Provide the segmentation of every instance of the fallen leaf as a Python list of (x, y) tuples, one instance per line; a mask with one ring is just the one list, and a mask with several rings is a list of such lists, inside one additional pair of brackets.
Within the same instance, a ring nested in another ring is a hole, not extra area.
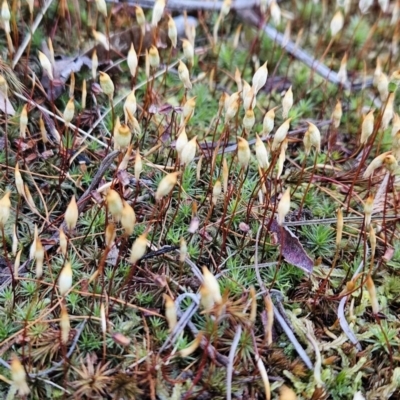
[[(311, 258), (308, 256), (299, 240), (287, 227), (278, 225), (277, 221), (273, 219), (270, 226), (271, 231), (277, 235), (278, 241), (281, 245), (282, 251), (282, 255), (287, 262), (303, 270), (308, 273), (312, 273), (314, 264)], [(268, 221), (267, 225), (270, 223)]]

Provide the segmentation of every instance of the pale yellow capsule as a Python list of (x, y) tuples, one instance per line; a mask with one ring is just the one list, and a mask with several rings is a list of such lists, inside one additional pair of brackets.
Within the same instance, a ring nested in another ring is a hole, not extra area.
[(180, 239), (179, 255), (179, 259), (180, 263), (181, 263), (185, 262), (185, 260), (188, 254), (188, 248), (186, 240), (182, 237)]
[(223, 157), (222, 175), (223, 179), (223, 189), (224, 193), (227, 193), (228, 189), (229, 171), (228, 165), (225, 157)]
[(373, 80), (373, 85), (376, 87), (378, 83), (378, 80), (383, 71), (382, 70), (381, 60), (380, 57), (377, 57), (376, 62), (376, 66), (374, 71)]
[(132, 207), (125, 201), (123, 201), (123, 207), (121, 215), (121, 226), (122, 226), (124, 230), (126, 235), (128, 236), (132, 235), (136, 221), (136, 216), (134, 211)]
[(395, 173), (398, 167), (398, 163), (397, 160), (394, 155), (390, 154), (384, 158), (383, 163), (386, 168), (390, 173), (392, 175)]
[(392, 152), (385, 152), (373, 159), (369, 165), (368, 166), (363, 175), (364, 178), (368, 178), (372, 175), (375, 170), (383, 165), (385, 161), (385, 158)]
[(289, 114), (289, 112), (293, 105), (293, 97), (292, 86), (290, 86), (288, 90), (286, 92), (282, 100), (282, 117), (283, 119), (287, 119)]
[(51, 38), (49, 36), (48, 40), (48, 44), (50, 59), (51, 64), (54, 68), (55, 63), (55, 59), (54, 50)]
[(7, 99), (8, 95), (8, 85), (6, 80), (3, 75), (0, 74), (0, 91)]
[(39, 120), (39, 124), (41, 135), (41, 136), (43, 143), (47, 143), (49, 140), (47, 134), (47, 133), (44, 122), (42, 116), (40, 116)]
[(374, 197), (370, 195), (366, 200), (364, 204), (364, 223), (366, 228), (368, 228), (370, 226), (372, 213), (373, 211)]
[(176, 25), (174, 20), (169, 14), (168, 25), (168, 36), (171, 41), (172, 47), (175, 48), (177, 47), (177, 42), (178, 34)]
[(377, 88), (380, 95), (380, 98), (382, 102), (385, 102), (386, 101), (389, 94), (389, 81), (388, 76), (384, 73), (382, 72), (377, 79)]
[(292, 119), (293, 118), (289, 118), (278, 128), (274, 136), (272, 145), (271, 147), (272, 151), (274, 151), (279, 148), (280, 145), (286, 137), (290, 127), (290, 123)]
[(230, 10), (232, 1), (230, 0), (224, 0), (221, 6), (220, 13), (221, 17), (223, 18), (227, 16)]
[(185, 125), (190, 119), (193, 116), (196, 104), (196, 100), (197, 96), (190, 98), (189, 98), (186, 102), (183, 107), (182, 116), (182, 124)]
[(400, 130), (400, 117), (398, 113), (394, 113), (392, 122), (392, 126), (391, 135), (393, 139)]
[(156, 192), (155, 197), (157, 201), (168, 195), (171, 192), (178, 181), (178, 177), (180, 173), (181, 172), (172, 172), (164, 177), (160, 182), (157, 188)]
[(97, 9), (99, 13), (103, 15), (106, 19), (107, 15), (107, 8), (106, 1), (104, 0), (95, 0)]
[(361, 134), (360, 143), (363, 145), (367, 143), (369, 138), (373, 132), (374, 130), (374, 110), (371, 110), (363, 119), (362, 125), (361, 128)]
[(391, 92), (393, 93), (390, 93), (386, 103), (386, 105), (384, 109), (381, 121), (381, 129), (385, 131), (388, 127), (394, 115), (394, 106), (395, 92)]
[(103, 335), (105, 335), (107, 332), (107, 319), (106, 314), (105, 307), (104, 303), (101, 303), (100, 310), (100, 315), (101, 327)]
[[(237, 86), (237, 91), (240, 92), (242, 91), (243, 87), (241, 75), (241, 73), (238, 67), (236, 67), (234, 77), (235, 82)], [(243, 91), (242, 95), (242, 99), (245, 95), (245, 94)], [(249, 87), (251, 86), (246, 82)]]
[(284, 163), (286, 159), (286, 152), (288, 145), (288, 139), (284, 139), (280, 147), (280, 152), (278, 160), (277, 179), (280, 179), (281, 175), (283, 171)]
[(113, 222), (109, 222), (107, 225), (105, 232), (105, 241), (106, 247), (110, 248), (113, 246), (116, 236), (116, 228), (114, 223)]
[(118, 150), (123, 150), (127, 148), (130, 144), (132, 136), (132, 134), (130, 128), (125, 124), (121, 124), (118, 129), (119, 130), (114, 130), (114, 135), (115, 149)]
[(141, 235), (134, 241), (132, 246), (131, 249), (130, 259), (130, 263), (133, 264), (137, 263), (145, 254), (147, 249), (147, 234), (146, 232)]
[(25, 139), (26, 135), (26, 132), (28, 124), (28, 112), (27, 110), (28, 104), (25, 104), (22, 109), (21, 111), (20, 118), (20, 137), (24, 139)]
[(256, 96), (253, 88), (249, 86), (248, 91), (247, 88), (243, 92), (243, 107), (245, 111), (249, 110), (250, 109), (254, 109), (256, 105)]
[(92, 76), (93, 80), (96, 80), (97, 75), (98, 63), (98, 58), (96, 49), (94, 49), (92, 55)]
[(257, 160), (260, 167), (260, 168), (265, 169), (269, 168), (268, 152), (265, 145), (257, 134), (256, 133), (255, 151)]
[(81, 106), (83, 110), (86, 108), (87, 92), (87, 84), (85, 78), (82, 83), (82, 91)]
[(136, 20), (139, 26), (141, 27), (142, 35), (144, 35), (145, 31), (145, 27), (146, 21), (145, 16), (143, 10), (140, 6), (135, 6), (136, 8)]
[(177, 324), (177, 312), (175, 303), (172, 298), (168, 295), (167, 294), (163, 294), (163, 295), (165, 302), (165, 316), (168, 324), (169, 332), (172, 332)]
[(194, 159), (196, 154), (197, 144), (197, 136), (194, 136), (183, 148), (181, 154), (181, 164), (186, 166), (191, 163)]
[(222, 297), (220, 292), (220, 288), (217, 280), (215, 277), (209, 270), (206, 266), (202, 266), (203, 280), (203, 285), (208, 291), (213, 301), (217, 304), (221, 304), (222, 302)]
[(61, 296), (65, 296), (72, 286), (72, 280), (73, 272), (71, 264), (69, 261), (67, 261), (61, 271), (58, 279), (59, 291)]
[(182, 43), (182, 47), (184, 56), (187, 60), (189, 64), (190, 65), (194, 65), (194, 50), (193, 46), (189, 40), (185, 39), (181, 39)]
[(64, 120), (67, 126), (70, 122), (71, 122), (74, 117), (75, 109), (74, 100), (72, 97), (68, 102), (65, 108), (63, 115)]
[(68, 243), (67, 236), (66, 236), (62, 227), (60, 227), (59, 232), (59, 239), (61, 254), (65, 257), (67, 253), (67, 247)]
[(70, 231), (74, 229), (75, 229), (78, 220), (79, 212), (76, 201), (75, 196), (73, 195), (68, 206), (67, 207), (64, 218), (67, 227)]
[(370, 225), (369, 232), (369, 240), (371, 248), (371, 255), (374, 256), (376, 251), (376, 246), (377, 242), (376, 238), (376, 234), (375, 230), (372, 225)]
[(152, 17), (152, 26), (155, 27), (157, 26), (163, 15), (165, 6), (165, 0), (156, 0), (153, 8)]
[(285, 192), (283, 194), (279, 202), (277, 209), (277, 217), (278, 223), (279, 225), (283, 225), (286, 215), (289, 213), (290, 209), (290, 188), (287, 188)]
[(131, 43), (130, 49), (127, 56), (127, 62), (130, 72), (133, 78), (136, 74), (138, 65), (138, 59), (137, 54), (134, 47), (133, 43)]
[(34, 201), (29, 189), (28, 185), (25, 184), (24, 187), (25, 192), (26, 200), (29, 206), (32, 210), (37, 211), (37, 209)]
[(18, 242), (17, 232), (17, 228), (15, 224), (14, 223), (13, 231), (12, 248), (12, 254), (15, 256), (17, 252), (18, 248), (19, 240)]
[(239, 165), (243, 168), (247, 168), (249, 164), (251, 156), (251, 153), (249, 145), (246, 139), (242, 138), (243, 137), (239, 137), (237, 138), (238, 142), (238, 149), (237, 153)]
[(122, 200), (119, 194), (114, 189), (110, 189), (106, 195), (106, 199), (108, 210), (111, 214), (115, 221), (118, 222), (120, 221), (122, 212), (123, 206)]
[(221, 195), (222, 191), (222, 187), (221, 182), (222, 181), (218, 180), (214, 183), (212, 194), (212, 202), (215, 206), (217, 204), (218, 200)]
[(305, 133), (303, 141), (305, 148), (305, 152), (307, 156), (313, 146), (318, 154), (320, 151), (321, 139), (321, 135), (319, 130), (318, 127), (313, 124), (309, 122), (306, 122), (309, 126), (306, 132)]
[(263, 87), (265, 86), (267, 79), (268, 75), (267, 62), (266, 62), (260, 67), (259, 67), (253, 76), (252, 81), (252, 85), (255, 95), (257, 95), (258, 91)]
[(110, 50), (110, 46), (109, 42), (107, 38), (104, 34), (93, 29), (92, 32), (92, 34), (96, 42), (104, 47), (106, 51), (108, 51)]
[(28, 5), (29, 11), (32, 16), (34, 9), (34, 0), (26, 0), (26, 2)]
[(377, 297), (376, 289), (373, 281), (370, 275), (369, 274), (366, 280), (366, 284), (369, 295), (373, 313), (378, 314), (380, 310), (379, 303)]
[(342, 239), (343, 228), (344, 226), (343, 213), (341, 208), (338, 208), (337, 210), (336, 237), (336, 247), (339, 247), (341, 243)]
[(111, 79), (109, 75), (106, 73), (101, 71), (99, 72), (100, 76), (100, 84), (101, 88), (105, 94), (111, 98), (113, 97), (114, 91), (114, 84)]
[(13, 383), (14, 384), (18, 391), (18, 395), (22, 397), (23, 397), (27, 396), (30, 392), (29, 386), (28, 386), (26, 378), (26, 373), (24, 368), (20, 361), (16, 355), (14, 355), (11, 362), (11, 375)]
[(279, 400), (297, 400), (297, 396), (293, 390), (285, 385), (282, 385), (280, 388), (280, 393)]
[(70, 330), (70, 322), (68, 313), (67, 309), (63, 304), (61, 307), (60, 322), (61, 338), (61, 342), (65, 345), (68, 343)]
[(5, 226), (10, 216), (11, 210), (11, 203), (10, 198), (11, 192), (9, 191), (8, 190), (0, 200), (0, 228)]
[(239, 109), (239, 104), (240, 100), (238, 95), (237, 97), (235, 96), (232, 100), (232, 95), (229, 102), (228, 101), (228, 106), (226, 110), (225, 111), (225, 124), (229, 123), (236, 115)]
[(52, 65), (50, 61), (46, 55), (40, 51), (38, 51), (39, 60), (41, 65), (43, 69), (47, 74), (50, 80), (54, 80), (53, 71)]
[(203, 333), (201, 332), (199, 332), (196, 337), (194, 341), (186, 348), (181, 350), (177, 353), (178, 356), (184, 358), (184, 357), (188, 357), (190, 355), (195, 351), (196, 351), (199, 346), (200, 346), (202, 338), (203, 338)]
[(179, 61), (178, 70), (178, 74), (181, 81), (184, 85), (185, 88), (189, 90), (192, 89), (192, 84), (190, 80), (190, 76), (189, 71), (186, 65), (181, 61)]
[(19, 272), (20, 262), (22, 251), (24, 249), (20, 249), (15, 258), (14, 265), (14, 278), (17, 279), (18, 279)]
[(138, 148), (136, 151), (135, 157), (134, 170), (136, 182), (140, 180), (140, 175), (143, 169), (143, 165), (141, 156)]
[(274, 127), (275, 115), (275, 110), (279, 107), (275, 107), (271, 109), (265, 114), (263, 121), (263, 129), (262, 133), (263, 137), (265, 137), (271, 133)]
[(248, 135), (251, 131), (255, 123), (255, 115), (253, 110), (252, 109), (248, 109), (245, 113), (245, 115), (243, 119), (243, 126), (245, 130), (245, 131)]
[(159, 67), (160, 63), (160, 58), (158, 50), (154, 45), (152, 45), (149, 50), (149, 59), (150, 67), (151, 67), (155, 69)]
[(34, 242), (35, 247), (34, 248), (34, 255), (36, 271), (36, 279), (40, 279), (43, 274), (44, 253), (44, 248), (41, 241), (39, 237), (37, 236)]
[(333, 19), (331, 21), (330, 26), (331, 34), (333, 37), (337, 35), (342, 29), (344, 24), (344, 17), (341, 11), (339, 9), (334, 15)]
[(17, 161), (15, 168), (15, 184), (19, 195), (24, 197), (25, 195), (24, 184), (22, 176), (19, 170), (19, 165)]
[(279, 26), (281, 22), (281, 12), (280, 8), (275, 0), (272, 0), (270, 4), (270, 11), (271, 17), (273, 21), (276, 26)]
[(188, 138), (186, 132), (185, 127), (180, 128), (180, 132), (176, 141), (176, 148), (178, 155), (179, 158), (181, 154), (183, 149), (188, 142)]
[(203, 309), (207, 312), (211, 310), (214, 306), (215, 303), (212, 295), (209, 289), (203, 284), (204, 285), (201, 285), (199, 290), (200, 296), (200, 303)]
[(272, 343), (272, 331), (274, 320), (274, 309), (271, 297), (268, 293), (264, 298), (265, 309), (267, 316), (267, 323), (265, 327), (265, 330), (267, 345), (271, 345)]
[(332, 121), (334, 127), (337, 128), (340, 126), (341, 120), (343, 114), (342, 109), (342, 105), (340, 101), (338, 100), (336, 104), (331, 117)]

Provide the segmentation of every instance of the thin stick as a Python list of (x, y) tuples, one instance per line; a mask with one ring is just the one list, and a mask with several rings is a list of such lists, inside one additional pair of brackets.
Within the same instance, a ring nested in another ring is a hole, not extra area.
[(28, 32), (14, 57), (12, 64), (12, 68), (14, 69), (26, 48), (31, 40), (33, 35), (41, 22), (41, 21), (47, 10), (53, 1), (54, 0), (47, 0), (40, 8), (40, 9), (39, 13), (38, 13), (30, 31)]

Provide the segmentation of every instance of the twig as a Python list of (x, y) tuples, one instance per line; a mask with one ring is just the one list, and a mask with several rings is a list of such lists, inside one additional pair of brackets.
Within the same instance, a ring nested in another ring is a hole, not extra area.
[[(338, 317), (340, 325), (343, 331), (352, 343), (356, 346), (357, 350), (362, 351), (362, 347), (348, 323), (345, 317), (344, 311), (344, 307), (349, 296), (344, 296), (340, 301), (338, 308)], [(352, 279), (354, 279), (359, 273), (363, 267), (364, 261), (362, 260), (353, 275)], [(366, 257), (368, 254), (368, 246), (365, 242), (366, 250)]]
[[(183, 293), (175, 300), (175, 304), (179, 318), (179, 321), (169, 336), (159, 350), (159, 354), (167, 347), (169, 343), (174, 343), (180, 334), (185, 328), (187, 324), (191, 318), (197, 310), (199, 306), (199, 300), (198, 296), (192, 293)], [(186, 310), (185, 312), (182, 312), (180, 305), (183, 299), (189, 297), (194, 301)]]
[(303, 361), (310, 370), (313, 370), (313, 365), (310, 359), (303, 348), (301, 346), (294, 335), (294, 334), (288, 325), (283, 317), (278, 310), (275, 305), (273, 305), (274, 311), (274, 315), (279, 324), (286, 334), (287, 336), (294, 346), (297, 352)]
[[(283, 225), (288, 227), (293, 226), (313, 225), (322, 224), (333, 224), (337, 223), (337, 218), (325, 218), (323, 219), (304, 220), (296, 221), (292, 221), (284, 222)], [(357, 223), (363, 223), (365, 217), (359, 217), (356, 216), (352, 217), (347, 217), (343, 218), (344, 222)], [(396, 220), (400, 219), (400, 215), (390, 215), (385, 217), (385, 220)], [(383, 216), (376, 215), (371, 217), (372, 220), (383, 220), (384, 218)]]
[[(313, 57), (308, 53), (302, 49), (294, 42), (285, 38), (283, 34), (279, 32), (273, 27), (270, 25), (264, 25), (262, 28), (267, 36), (273, 40), (288, 53), (302, 62), (322, 77), (327, 80), (337, 85), (342, 85), (347, 90), (362, 88), (362, 84), (352, 84), (348, 82), (342, 83), (339, 78), (337, 73)], [(243, 10), (238, 14), (241, 19), (254, 25), (259, 26), (261, 21), (260, 20), (255, 12), (248, 9), (247, 10)]]
[(227, 400), (231, 400), (232, 398), (232, 384), (233, 370), (234, 370), (233, 366), (235, 354), (236, 350), (238, 346), (242, 331), (242, 328), (240, 324), (236, 329), (235, 335), (232, 342), (228, 358), (228, 362), (226, 374), (227, 376), (226, 392), (226, 396)]
[(22, 43), (19, 47), (17, 52), (16, 53), (12, 62), (12, 68), (14, 69), (20, 58), (31, 40), (33, 35), (34, 34), (47, 10), (53, 1), (54, 0), (47, 0), (44, 4), (39, 7), (39, 11), (33, 24), (30, 30), (25, 37), (23, 42)]
[[(190, 10), (220, 10), (224, 2), (220, 0), (205, 1), (193, 0), (169, 0), (167, 5), (168, 9), (173, 10), (177, 10), (182, 11), (183, 9)], [(258, 4), (260, 2), (257, 0), (233, 0), (232, 3), (231, 8), (236, 9), (246, 9)], [(154, 8), (154, 0), (136, 0), (134, 1), (127, 1), (126, 4), (133, 4), (138, 5), (144, 8)], [(120, 3), (120, 0), (106, 0), (107, 2), (114, 3)]]
[[(278, 310), (274, 303), (273, 305), (274, 315), (279, 324), (286, 334), (289, 340), (291, 341), (297, 352), (309, 369), (313, 370), (313, 366), (311, 361), (306, 353), (300, 344), (297, 340), (294, 334), (285, 320)], [(255, 270), (258, 282), (260, 287), (264, 291), (266, 291), (266, 288), (262, 280), (260, 272), (258, 266), (258, 245), (261, 229), (262, 231), (262, 224), (257, 231), (255, 249), (255, 258), (254, 262)]]
[(76, 130), (86, 138), (90, 138), (92, 140), (96, 142), (105, 148), (107, 148), (107, 144), (104, 143), (95, 137), (91, 135), (92, 129), (88, 132), (85, 132), (85, 131), (70, 123), (66, 124), (64, 119), (60, 116), (48, 110), (44, 107), (38, 104), (34, 101), (16, 92), (12, 93), (17, 97), (34, 106), (44, 113), (49, 115), (58, 120), (62, 122), (73, 130)]

